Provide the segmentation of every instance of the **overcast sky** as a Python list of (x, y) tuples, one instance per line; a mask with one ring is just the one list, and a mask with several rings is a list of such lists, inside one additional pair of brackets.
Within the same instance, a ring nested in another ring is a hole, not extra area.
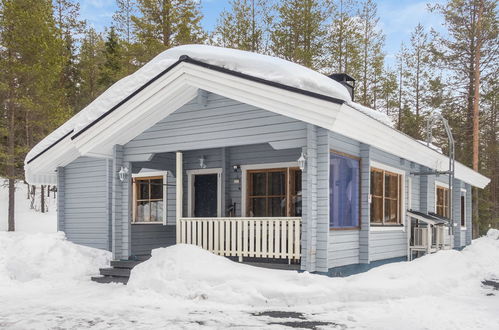
[[(387, 65), (393, 65), (394, 61), (394, 56), (399, 49), (402, 41), (407, 43), (410, 37), (410, 33), (419, 22), (429, 29), (431, 27), (442, 32), (442, 19), (438, 14), (428, 12), (426, 4), (430, 1), (408, 0), (377, 0), (381, 27), (386, 35), (385, 49), (387, 56)], [(93, 26), (99, 31), (110, 25), (114, 11), (116, 10), (115, 0), (80, 0), (81, 12), (82, 16)], [(225, 7), (228, 7), (228, 0), (201, 0), (203, 15), (204, 13), (203, 25), (206, 30), (211, 31), (215, 25), (219, 14)]]

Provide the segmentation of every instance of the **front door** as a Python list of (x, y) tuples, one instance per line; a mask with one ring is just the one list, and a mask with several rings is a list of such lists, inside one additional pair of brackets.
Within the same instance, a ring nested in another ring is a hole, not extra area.
[(217, 196), (218, 192), (218, 174), (198, 174), (194, 175), (194, 217), (217, 217), (218, 209), (218, 200)]

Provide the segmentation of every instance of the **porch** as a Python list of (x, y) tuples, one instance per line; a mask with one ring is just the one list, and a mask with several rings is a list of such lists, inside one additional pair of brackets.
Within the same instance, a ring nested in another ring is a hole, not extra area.
[(255, 265), (277, 268), (299, 269), (301, 260), (302, 192), (302, 172), (298, 160), (302, 154), (302, 148), (275, 150), (269, 144), (190, 150), (156, 154), (149, 162), (131, 162), (131, 179), (127, 187), (130, 193), (131, 212), (130, 227), (130, 248), (129, 259), (142, 258), (155, 248), (168, 246), (176, 243), (196, 245), (215, 254)]

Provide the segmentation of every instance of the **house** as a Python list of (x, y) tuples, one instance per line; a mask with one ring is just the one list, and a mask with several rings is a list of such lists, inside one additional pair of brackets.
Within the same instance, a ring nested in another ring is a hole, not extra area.
[(217, 254), (243, 260), (290, 263), (303, 270), (333, 275), (344, 275), (389, 262), (410, 259), (416, 254), (433, 252), (442, 248), (460, 248), (471, 243), (471, 188), (484, 188), (490, 179), (457, 162), (449, 182), (449, 157), (394, 129), (384, 115), (353, 102), (351, 95), (353, 84), (345, 74), (329, 77), (281, 59), (235, 50), (196, 45), (168, 49), (135, 73), (116, 83), (88, 106), (34, 147), (25, 158), (26, 179), (33, 184), (52, 184), (58, 187), (58, 227), (72, 242), (111, 251), (115, 260), (135, 260), (150, 254), (152, 249), (180, 243), (196, 244)]

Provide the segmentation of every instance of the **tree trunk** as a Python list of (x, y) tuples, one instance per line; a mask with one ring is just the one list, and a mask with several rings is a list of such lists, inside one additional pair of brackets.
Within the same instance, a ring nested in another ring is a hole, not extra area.
[(13, 178), (9, 178), (8, 181), (8, 194), (9, 198), (8, 207), (8, 231), (15, 231), (15, 179)]
[[(474, 55), (474, 69), (473, 76), (474, 74), (473, 97), (473, 151), (472, 166), (475, 171), (479, 171), (479, 112), (480, 90), (480, 71), (481, 49), (481, 18), (483, 11), (483, 1), (479, 1), (478, 7), (477, 24), (475, 35), (476, 35), (476, 45)], [(479, 236), (479, 214), (478, 189), (475, 187), (473, 195), (473, 237), (476, 238)]]
[(41, 213), (45, 213), (45, 186), (43, 185), (41, 185)]

